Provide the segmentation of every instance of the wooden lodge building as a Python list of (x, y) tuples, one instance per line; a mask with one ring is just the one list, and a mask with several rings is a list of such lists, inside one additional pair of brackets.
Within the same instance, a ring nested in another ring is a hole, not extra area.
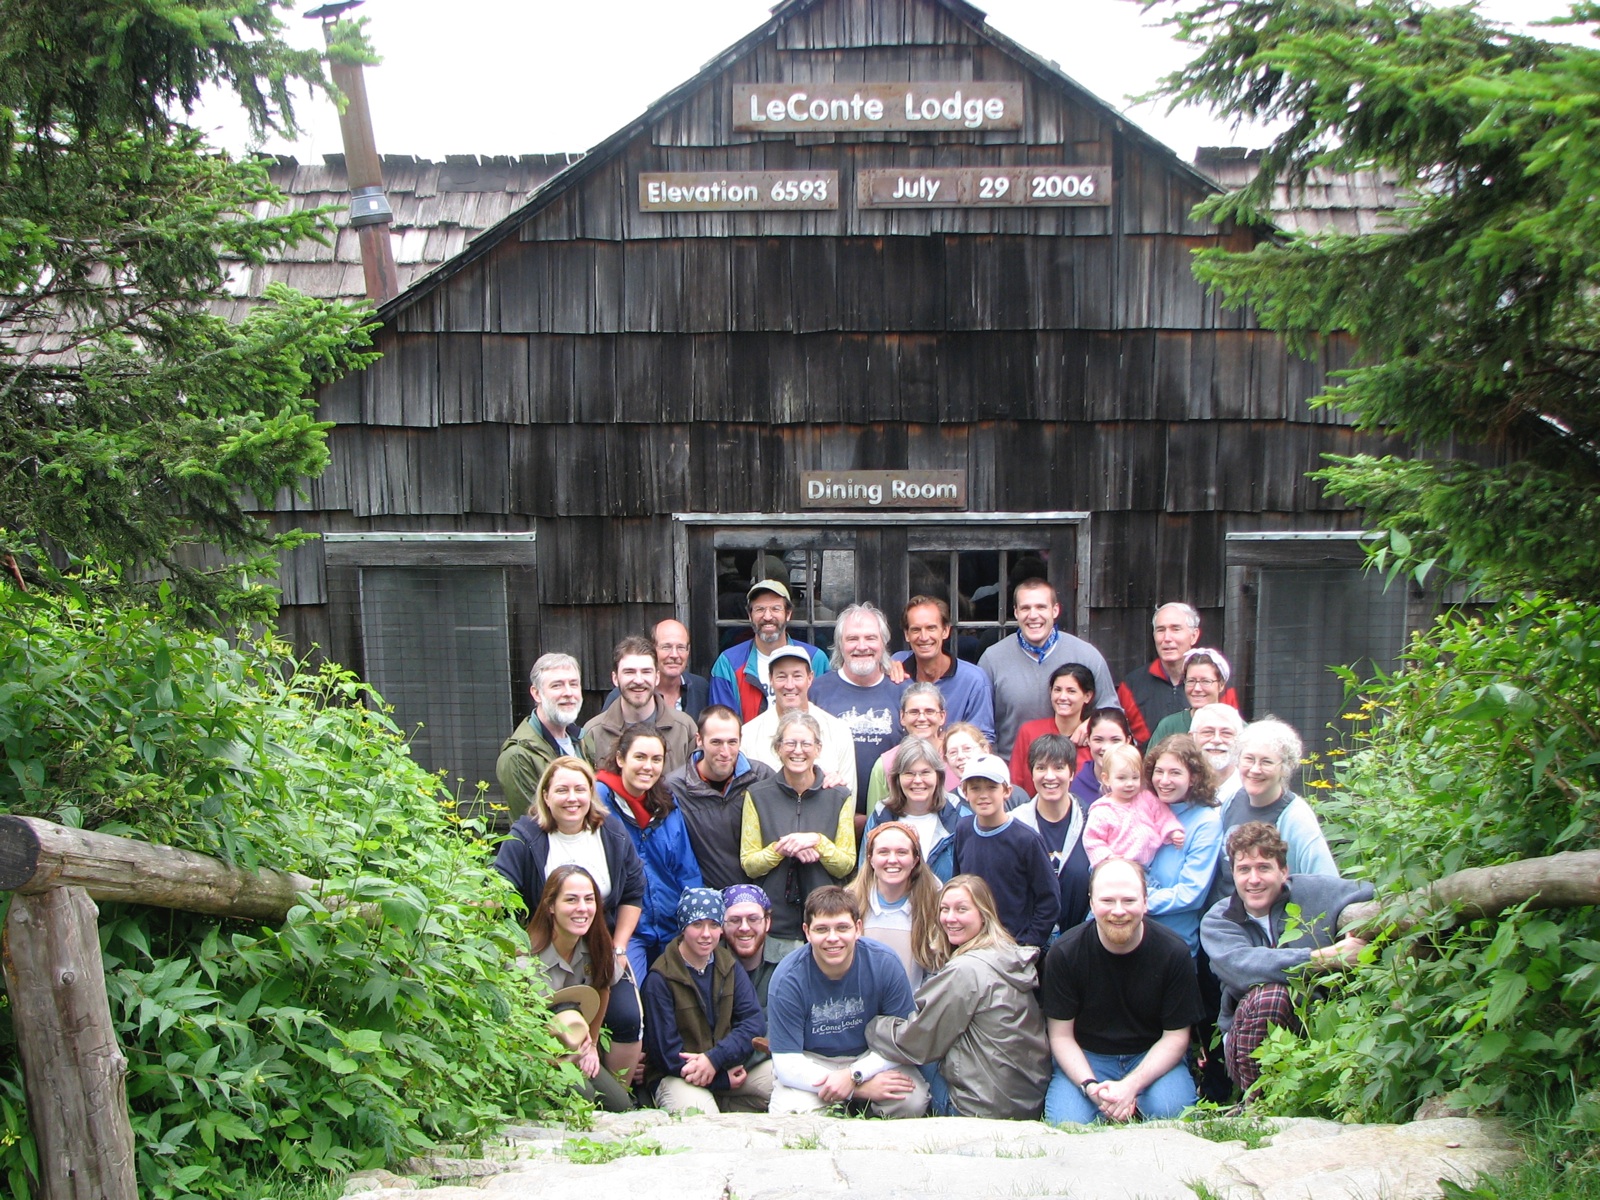
[(379, 310), (381, 362), (323, 392), (333, 464), (304, 497), (278, 496), (273, 521), (324, 535), (285, 556), (282, 631), (355, 667), (392, 702), (422, 761), (467, 781), (491, 780), (499, 742), (529, 709), (525, 672), (542, 651), (575, 653), (594, 709), (608, 685), (613, 642), (672, 614), (691, 627), (696, 672), (744, 628), (742, 597), (751, 580), (783, 571), (797, 599), (796, 634), (827, 644), (834, 612), (860, 597), (896, 615), (911, 593), (941, 594), (959, 614), (963, 657), (1008, 632), (1010, 581), (1042, 569), (1063, 598), (1062, 624), (1096, 642), (1118, 673), (1149, 663), (1152, 606), (1184, 598), (1204, 612), (1204, 638), (1230, 656), (1247, 714), (1279, 713), (1314, 738), (1339, 713), (1341, 691), (1325, 664), (1393, 660), (1418, 600), (1359, 573), (1358, 518), (1305, 477), (1324, 454), (1390, 448), (1308, 403), (1350, 351), (1337, 343), (1312, 362), (1292, 357), (1246, 313), (1225, 311), (1190, 275), (1191, 253), (1216, 244), (1244, 248), (1272, 231), (1216, 228), (1188, 214), (1217, 184), (958, 0), (786, 0), (767, 22), (601, 144), (576, 160), (464, 160), (388, 174), (414, 217), (401, 294)]

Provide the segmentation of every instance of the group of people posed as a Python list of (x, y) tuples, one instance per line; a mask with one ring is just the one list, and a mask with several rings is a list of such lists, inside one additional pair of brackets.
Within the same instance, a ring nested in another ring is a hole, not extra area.
[(721, 653), (708, 679), (689, 672), (688, 630), (672, 619), (615, 646), (611, 696), (581, 728), (582, 676), (570, 655), (544, 654), (529, 676), (534, 711), (504, 742), (496, 773), (516, 819), (495, 860), (526, 906), (531, 950), (549, 980), (555, 1033), (595, 1101), (613, 1110), (649, 1102), (671, 1110), (803, 1112), (841, 1105), (885, 1116), (956, 1115), (1080, 1123), (1177, 1116), (1198, 1099), (1247, 1098), (1260, 1070), (1254, 1054), (1274, 1026), (1296, 1026), (1295, 976), (1357, 963), (1366, 943), (1339, 931), (1339, 915), (1372, 887), (1342, 878), (1312, 807), (1289, 786), (1304, 753), (1299, 735), (1280, 720), (1243, 721), (1220, 652), (1200, 646), (1200, 615), (1187, 604), (1163, 604), (1153, 616), (1156, 659), (1117, 684), (1094, 646), (1056, 627), (1061, 610), (1049, 582), (1031, 577), (1012, 589), (1016, 628), (970, 664), (953, 653), (950, 611), (938, 598), (914, 596), (901, 611), (905, 651), (891, 656), (888, 618), (866, 602), (839, 613), (831, 655), (787, 635), (793, 600), (783, 580), (758, 580), (747, 592), (751, 637)]

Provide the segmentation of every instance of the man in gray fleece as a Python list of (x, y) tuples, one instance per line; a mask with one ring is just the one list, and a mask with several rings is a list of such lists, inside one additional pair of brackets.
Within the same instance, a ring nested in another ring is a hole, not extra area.
[(1235, 893), (1218, 901), (1203, 918), (1200, 934), (1211, 968), (1223, 987), (1219, 1027), (1223, 1032), (1227, 1073), (1247, 1098), (1261, 1070), (1253, 1054), (1274, 1026), (1299, 1027), (1286, 981), (1294, 970), (1329, 971), (1353, 966), (1367, 942), (1353, 935), (1337, 936), (1338, 918), (1348, 904), (1373, 898), (1372, 884), (1320, 875), (1290, 875), (1287, 868), (1288, 846), (1272, 824), (1250, 821), (1233, 829), (1224, 848), (1233, 871)]
[(1018, 626), (1016, 635), (1004, 637), (983, 652), (978, 664), (990, 681), (993, 693), (994, 753), (1009, 761), (1018, 729), (1027, 721), (1051, 716), (1050, 676), (1057, 667), (1075, 662), (1087, 667), (1096, 680), (1092, 707), (1122, 707), (1114, 681), (1104, 657), (1091, 643), (1056, 628), (1061, 610), (1054, 587), (1043, 578), (1029, 578), (1015, 585), (1012, 612)]

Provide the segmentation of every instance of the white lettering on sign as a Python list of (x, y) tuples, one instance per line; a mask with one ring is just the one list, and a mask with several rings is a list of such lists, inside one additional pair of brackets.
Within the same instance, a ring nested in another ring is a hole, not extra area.
[[(1022, 95), (1020, 83), (968, 84), (958, 86), (945, 83), (837, 85), (818, 84), (783, 92), (780, 85), (736, 85), (735, 128), (752, 129), (781, 123), (786, 128), (805, 127), (902, 129), (930, 125), (945, 129), (1020, 128)], [(748, 111), (742, 110), (742, 99), (748, 97)]]
[(934, 200), (942, 185), (942, 181), (929, 179), (925, 176), (919, 176), (915, 181), (909, 181), (903, 177), (896, 180), (896, 188), (892, 195), (893, 199), (917, 199)]
[(733, 184), (723, 181), (689, 187), (665, 184), (655, 180), (647, 183), (647, 198), (650, 203), (662, 203), (685, 204), (689, 203), (708, 204), (719, 202), (730, 203), (741, 203), (757, 201), (760, 196), (759, 189), (753, 186)]
[(944, 470), (901, 470), (821, 471), (803, 471), (801, 481), (802, 507), (815, 508), (959, 508), (966, 502), (964, 472)]
[(834, 210), (838, 208), (836, 171), (797, 172), (767, 171), (732, 173), (692, 172), (640, 173), (639, 198), (642, 211)]
[(898, 478), (891, 483), (891, 496), (898, 499), (955, 500), (958, 494), (956, 485), (952, 483), (915, 483)]
[(881, 504), (883, 495), (881, 483), (865, 484), (853, 481), (835, 482), (830, 478), (806, 480), (807, 500), (856, 501), (863, 500), (874, 506)]

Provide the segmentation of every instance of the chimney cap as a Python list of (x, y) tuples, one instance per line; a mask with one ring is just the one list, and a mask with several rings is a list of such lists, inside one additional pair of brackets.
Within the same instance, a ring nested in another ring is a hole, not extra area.
[(303, 15), (305, 19), (316, 19), (329, 20), (334, 19), (346, 11), (362, 4), (364, 0), (332, 0), (334, 1), (308, 11)]

